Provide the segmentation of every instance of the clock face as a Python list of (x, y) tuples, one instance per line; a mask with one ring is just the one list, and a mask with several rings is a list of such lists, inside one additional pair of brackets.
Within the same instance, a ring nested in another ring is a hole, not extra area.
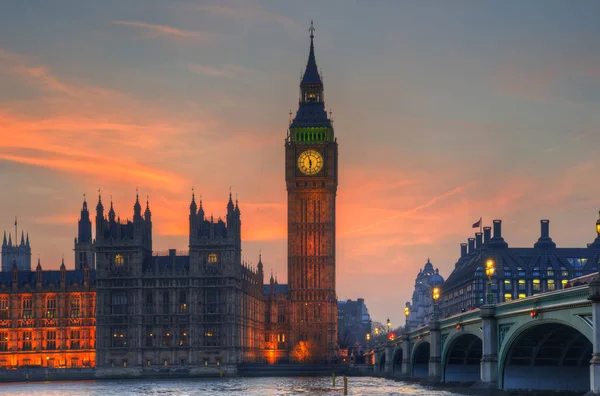
[(312, 150), (307, 150), (302, 152), (298, 158), (298, 167), (301, 172), (307, 175), (314, 175), (318, 173), (322, 169), (323, 165), (323, 159), (322, 155), (318, 151)]

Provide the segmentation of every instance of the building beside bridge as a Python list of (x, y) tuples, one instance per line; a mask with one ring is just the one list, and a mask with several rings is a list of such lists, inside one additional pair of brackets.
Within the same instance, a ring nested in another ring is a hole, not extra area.
[(418, 328), (431, 322), (433, 314), (433, 302), (432, 291), (433, 287), (440, 286), (444, 281), (443, 277), (439, 274), (439, 268), (434, 269), (432, 264), (429, 259), (422, 270), (420, 270), (415, 280), (415, 284), (412, 299), (412, 303), (406, 303), (410, 311), (406, 325), (410, 329)]
[(576, 248), (559, 248), (552, 240), (549, 230), (549, 220), (541, 220), (541, 231), (539, 239), (530, 248), (510, 247), (503, 237), (502, 220), (493, 220), (493, 236), (491, 227), (485, 227), (466, 243), (461, 244), (461, 255), (456, 263), (453, 271), (441, 287), (442, 291), (439, 306), (441, 318), (478, 308), (485, 303), (488, 279), (485, 273), (486, 262), (491, 259), (495, 264), (495, 272), (491, 280), (491, 291), (495, 302), (505, 302), (537, 295), (543, 292), (559, 290), (565, 287), (570, 279), (597, 272), (600, 259), (600, 229), (596, 229), (599, 236), (586, 247)]

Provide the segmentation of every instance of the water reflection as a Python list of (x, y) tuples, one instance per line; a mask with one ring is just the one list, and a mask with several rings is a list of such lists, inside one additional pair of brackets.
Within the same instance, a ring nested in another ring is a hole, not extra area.
[[(74, 395), (93, 396), (128, 395), (179, 395), (183, 396), (192, 395), (213, 395), (217, 394), (258, 396), (319, 395), (334, 395), (338, 396), (343, 394), (343, 377), (337, 377), (335, 388), (332, 384), (331, 377), (270, 377), (268, 378), (233, 378), (213, 379), (149, 380), (95, 381), (87, 381), (4, 384), (0, 385), (0, 393), (17, 396), (45, 395), (52, 396), (70, 396)], [(367, 377), (348, 377), (349, 395), (430, 396), (460, 396), (460, 394), (447, 391), (428, 388), (419, 385)]]

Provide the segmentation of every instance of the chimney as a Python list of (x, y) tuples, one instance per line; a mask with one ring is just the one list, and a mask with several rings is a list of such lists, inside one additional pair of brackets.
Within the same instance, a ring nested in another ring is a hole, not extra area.
[(462, 243), (460, 244), (461, 250), (461, 258), (466, 256), (467, 254), (467, 243)]
[(487, 226), (489, 227), (483, 227), (483, 244), (488, 243), (491, 237), (491, 227)]
[(493, 220), (494, 234), (493, 238), (502, 238), (501, 228), (502, 220)]
[(478, 232), (474, 235), (476, 235), (476, 248), (477, 250), (481, 249), (482, 245), (482, 233), (480, 232)]
[(540, 221), (541, 229), (541, 234), (539, 239), (534, 245), (535, 248), (555, 248), (556, 245), (549, 236), (549, 220), (545, 219)]
[(541, 238), (549, 238), (549, 220), (541, 220)]
[(475, 251), (475, 239), (473, 238), (468, 238), (468, 253), (471, 253)]

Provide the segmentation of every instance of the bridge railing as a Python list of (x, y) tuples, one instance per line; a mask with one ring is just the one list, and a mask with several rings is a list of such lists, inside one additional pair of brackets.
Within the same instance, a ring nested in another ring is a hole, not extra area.
[[(559, 309), (569, 305), (592, 304), (587, 299), (589, 291), (589, 284), (580, 286), (543, 293), (521, 299), (496, 304), (496, 316), (501, 316), (534, 310), (546, 310)], [(474, 323), (479, 322), (481, 313), (480, 309), (476, 309), (456, 314), (440, 319), (440, 328), (445, 329), (461, 325), (465, 326)], [(409, 331), (409, 339), (413, 341), (429, 334), (429, 325), (428, 325)], [(387, 341), (387, 344), (394, 344), (398, 342), (398, 339), (391, 341)]]

